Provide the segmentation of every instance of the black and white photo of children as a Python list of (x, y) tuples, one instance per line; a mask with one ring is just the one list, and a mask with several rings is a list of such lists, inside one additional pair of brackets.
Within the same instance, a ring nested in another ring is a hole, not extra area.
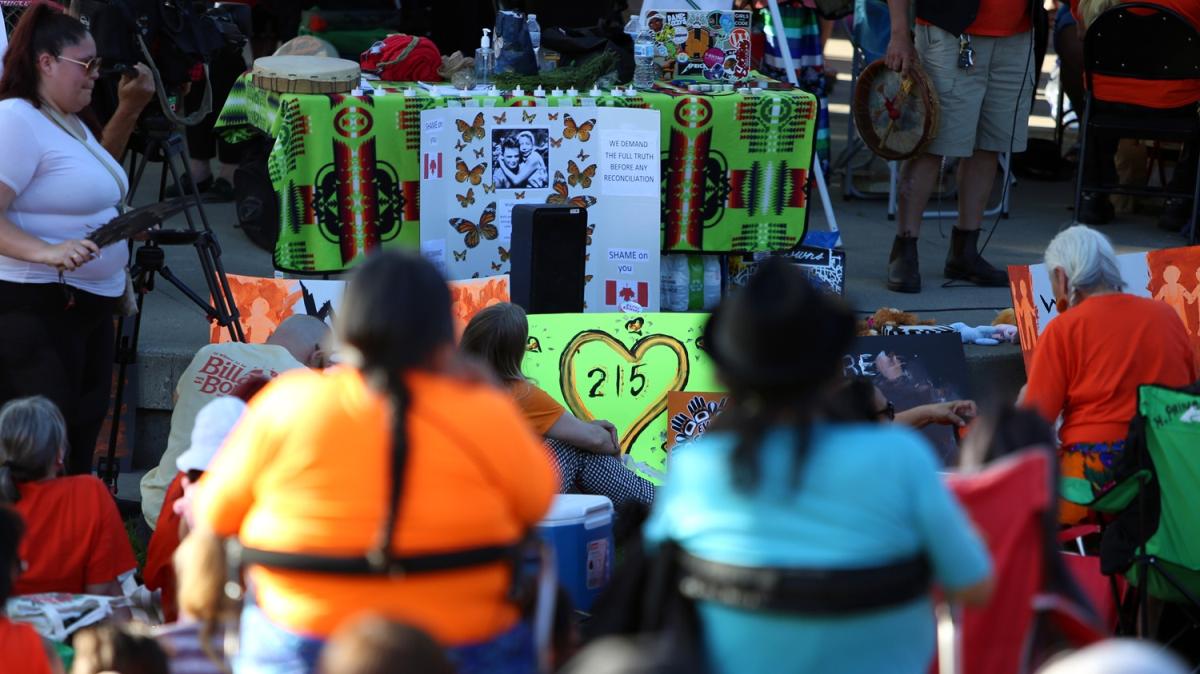
[(543, 189), (549, 187), (549, 129), (502, 129), (492, 131), (493, 173), (495, 187), (499, 189)]

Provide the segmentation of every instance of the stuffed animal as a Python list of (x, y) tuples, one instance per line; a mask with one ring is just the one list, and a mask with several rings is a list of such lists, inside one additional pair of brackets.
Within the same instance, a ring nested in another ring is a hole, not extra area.
[(875, 336), (884, 333), (884, 329), (888, 326), (898, 327), (900, 326), (933, 325), (937, 322), (933, 320), (922, 320), (915, 314), (897, 309), (884, 307), (879, 309), (870, 317), (858, 323), (858, 336)]
[(949, 325), (960, 333), (963, 343), (982, 345), (994, 345), (1004, 342), (1012, 342), (1017, 332), (1016, 327), (1009, 325), (971, 327), (962, 322), (957, 322)]
[(1016, 321), (1015, 310), (1012, 308), (1007, 308), (999, 312), (991, 324), (994, 326), (1005, 325), (1016, 326)]

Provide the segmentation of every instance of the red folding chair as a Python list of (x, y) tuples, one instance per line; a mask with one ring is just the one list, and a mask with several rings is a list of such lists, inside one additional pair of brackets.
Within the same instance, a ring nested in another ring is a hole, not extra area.
[(1054, 642), (1082, 646), (1106, 637), (1091, 608), (1073, 597), (1079, 592), (1048, 588), (1048, 565), (1057, 555), (1055, 539), (1048, 530), (1050, 511), (1058, 506), (1048, 451), (1033, 447), (996, 462), (977, 474), (949, 476), (948, 483), (985, 540), (993, 561), (997, 587), (988, 604), (980, 607), (939, 606), (938, 661), (935, 672), (973, 674), (1010, 674), (1029, 671), (1046, 655), (1040, 652), (1052, 633)]

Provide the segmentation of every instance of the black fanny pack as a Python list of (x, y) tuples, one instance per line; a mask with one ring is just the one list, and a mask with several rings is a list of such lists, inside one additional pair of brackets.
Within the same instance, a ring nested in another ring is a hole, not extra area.
[(928, 593), (933, 575), (924, 554), (883, 566), (854, 569), (817, 569), (746, 567), (704, 560), (681, 550), (679, 556), (681, 575), (680, 592), (693, 600), (708, 601), (749, 610), (812, 614), (844, 614), (875, 610), (906, 603)]

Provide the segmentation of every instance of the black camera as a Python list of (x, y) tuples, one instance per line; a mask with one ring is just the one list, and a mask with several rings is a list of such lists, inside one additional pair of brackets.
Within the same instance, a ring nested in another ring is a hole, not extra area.
[(102, 120), (108, 119), (116, 109), (118, 78), (142, 61), (156, 70), (165, 95), (169, 97), (180, 93), (184, 85), (194, 81), (197, 68), (211, 61), (217, 53), (226, 49), (240, 50), (247, 40), (233, 8), (181, 0), (78, 0), (80, 19), (89, 29), (97, 45), (97, 53), (106, 64), (102, 72), (103, 83), (98, 84), (92, 106)]

